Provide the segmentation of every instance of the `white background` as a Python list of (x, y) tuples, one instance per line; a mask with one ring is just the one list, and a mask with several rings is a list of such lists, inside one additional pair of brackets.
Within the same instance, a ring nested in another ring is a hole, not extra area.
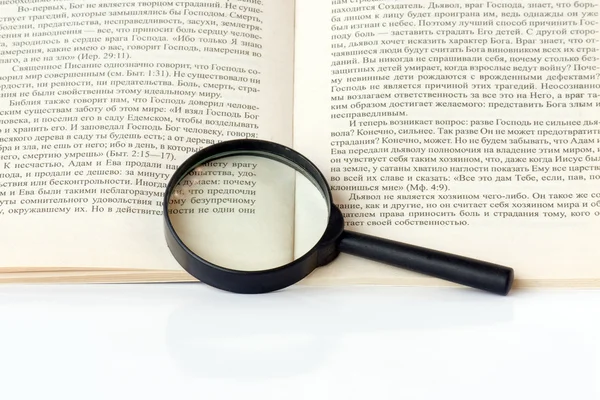
[(55, 286), (12, 286), (0, 288), (0, 400), (41, 399), (81, 400), (104, 399), (278, 399), (395, 399), (475, 399), (479, 400), (506, 399), (600, 399), (600, 291), (516, 290), (507, 298), (467, 289), (455, 288), (311, 288), (299, 286), (278, 293), (255, 296), (234, 295), (194, 283), (179, 285)]

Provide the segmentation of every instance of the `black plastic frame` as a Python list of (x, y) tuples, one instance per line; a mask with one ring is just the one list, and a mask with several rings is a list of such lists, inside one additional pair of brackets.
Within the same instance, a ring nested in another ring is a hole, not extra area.
[[(283, 145), (267, 141), (251, 139), (238, 139), (219, 143), (208, 147), (192, 155), (175, 172), (167, 186), (163, 203), (164, 227), (167, 244), (174, 257), (189, 274), (200, 281), (216, 288), (236, 293), (251, 294), (265, 293), (280, 290), (295, 284), (309, 275), (317, 268), (333, 261), (339, 254), (339, 244), (344, 231), (343, 215), (333, 201), (331, 192), (326, 179), (318, 168), (309, 160), (297, 152)], [(172, 193), (180, 181), (186, 177), (189, 172), (200, 164), (226, 157), (240, 155), (254, 155), (282, 162), (298, 171), (315, 183), (322, 193), (327, 203), (329, 211), (329, 219), (327, 228), (317, 244), (303, 256), (294, 261), (275, 269), (260, 271), (240, 271), (224, 268), (201, 258), (189, 249), (178, 236), (170, 221), (169, 212), (169, 201)]]
[[(165, 235), (169, 249), (185, 270), (200, 281), (217, 288), (232, 292), (251, 294), (271, 292), (285, 288), (302, 280), (316, 269), (334, 260), (341, 252), (406, 269), (459, 284), (501, 295), (507, 295), (512, 288), (514, 273), (512, 268), (483, 261), (345, 230), (343, 215), (333, 201), (329, 185), (319, 169), (309, 160), (297, 152), (285, 146), (272, 142), (250, 139), (241, 139), (224, 142), (210, 146), (193, 155), (175, 172), (166, 189), (164, 203)], [(248, 272), (227, 269), (213, 264), (199, 257), (186, 247), (176, 233), (170, 221), (168, 207), (171, 194), (177, 185), (192, 169), (204, 163), (233, 155), (254, 155), (272, 159), (282, 162), (303, 174), (319, 188), (327, 203), (329, 211), (328, 226), (317, 244), (301, 258), (275, 269)]]

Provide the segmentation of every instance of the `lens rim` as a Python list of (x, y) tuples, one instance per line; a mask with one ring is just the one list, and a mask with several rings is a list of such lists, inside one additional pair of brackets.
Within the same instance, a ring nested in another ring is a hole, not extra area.
[[(333, 197), (326, 179), (320, 170), (308, 159), (296, 151), (284, 145), (269, 141), (254, 139), (237, 139), (208, 146), (192, 155), (175, 171), (166, 187), (163, 202), (164, 233), (167, 245), (174, 257), (186, 272), (201, 282), (225, 291), (247, 294), (254, 294), (272, 292), (286, 288), (304, 279), (317, 268), (328, 264), (339, 255), (339, 244), (344, 228), (343, 216), (333, 201)], [(240, 155), (254, 155), (272, 159), (283, 163), (295, 169), (309, 179), (320, 189), (326, 200), (329, 214), (327, 227), (319, 240), (307, 253), (292, 262), (273, 269), (257, 271), (241, 271), (228, 269), (210, 262), (197, 255), (187, 247), (179, 237), (169, 218), (169, 201), (173, 192), (181, 180), (192, 170), (200, 164), (227, 157)]]

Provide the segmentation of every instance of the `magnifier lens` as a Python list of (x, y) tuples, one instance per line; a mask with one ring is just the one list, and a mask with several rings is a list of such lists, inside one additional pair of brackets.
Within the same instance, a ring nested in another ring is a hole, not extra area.
[(206, 160), (193, 167), (170, 194), (168, 208), (170, 221), (177, 236), (189, 250), (202, 259), (223, 268), (238, 271), (258, 271), (271, 270), (287, 264), (303, 256), (318, 243), (327, 227), (330, 210), (325, 195), (317, 185), (303, 173), (292, 167), (284, 160), (277, 160), (258, 154), (230, 155)]

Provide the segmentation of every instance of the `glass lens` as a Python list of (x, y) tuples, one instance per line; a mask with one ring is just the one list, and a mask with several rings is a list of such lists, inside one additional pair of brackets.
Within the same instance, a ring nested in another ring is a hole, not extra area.
[(169, 204), (169, 218), (177, 234), (183, 243), (200, 258), (224, 268), (241, 271), (258, 271), (278, 268), (303, 256), (320, 240), (327, 226), (329, 215), (328, 204), (320, 188), (304, 175), (285, 163), (257, 155), (233, 155), (207, 162), (193, 168), (171, 193)]

